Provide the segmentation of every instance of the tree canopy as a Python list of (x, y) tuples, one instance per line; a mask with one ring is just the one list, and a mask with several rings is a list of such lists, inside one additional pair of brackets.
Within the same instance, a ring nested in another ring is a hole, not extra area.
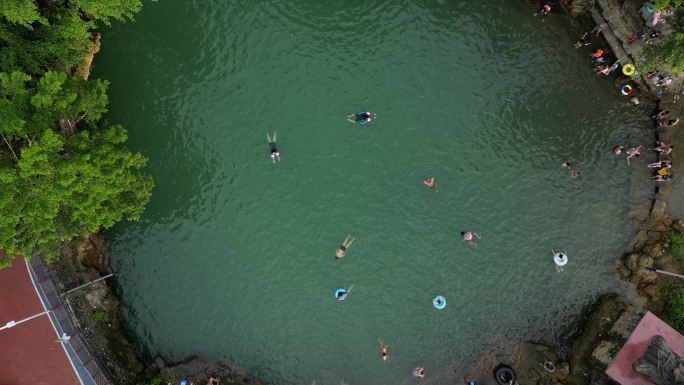
[(104, 22), (129, 19), (141, 8), (140, 0), (67, 0), (58, 2), (22, 0), (0, 0), (0, 117), (0, 184), (0, 248), (6, 251), (0, 267), (7, 265), (14, 253), (28, 257), (39, 253), (49, 258), (57, 253), (62, 242), (107, 228), (124, 219), (137, 220), (148, 200), (153, 186), (152, 179), (141, 172), (147, 161), (141, 154), (131, 152), (126, 148), (127, 132), (122, 126), (106, 124), (100, 119), (107, 111), (107, 80), (87, 80), (70, 74), (85, 58), (92, 43), (91, 35), (98, 20)]

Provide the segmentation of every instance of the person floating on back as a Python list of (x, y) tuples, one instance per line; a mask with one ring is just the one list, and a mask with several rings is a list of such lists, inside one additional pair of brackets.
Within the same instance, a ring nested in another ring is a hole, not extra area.
[(348, 247), (353, 243), (354, 239), (349, 235), (348, 235), (340, 247), (337, 249), (336, 254), (336, 259), (340, 259), (345, 256)]
[[(352, 123), (358, 123), (361, 125), (365, 125), (371, 122), (373, 115), (371, 112), (367, 111), (365, 112), (359, 112), (355, 114), (352, 114), (347, 117), (347, 120)], [(354, 118), (353, 120), (351, 119)]]
[(272, 141), (268, 133), (265, 135), (267, 135), (267, 139), (270, 147), (270, 155), (273, 162), (275, 165), (277, 159), (278, 163), (280, 160), (279, 154), (280, 156), (280, 154), (277, 148), (276, 139), (276, 132), (273, 133), (273, 137)]

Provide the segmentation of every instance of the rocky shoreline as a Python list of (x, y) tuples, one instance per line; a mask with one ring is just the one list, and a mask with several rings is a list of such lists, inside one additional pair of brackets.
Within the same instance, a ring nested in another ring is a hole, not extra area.
[[(113, 290), (113, 281), (106, 283), (101, 281), (81, 290), (66, 295), (64, 299), (75, 317), (76, 325), (87, 342), (91, 352), (108, 372), (115, 384), (133, 384), (176, 383), (181, 379), (186, 379), (191, 383), (204, 385), (210, 377), (219, 378), (222, 384), (261, 385), (259, 381), (248, 378), (245, 373), (235, 369), (230, 363), (205, 361), (197, 357), (189, 357), (179, 362), (173, 362), (161, 356), (143, 362), (140, 349), (129, 338), (121, 317), (121, 300)], [(90, 237), (63, 245), (61, 256), (50, 262), (49, 267), (55, 278), (61, 292), (111, 273), (104, 240), (100, 233)]]
[[(518, 343), (509, 354), (499, 355), (487, 353), (473, 366), (480, 372), (488, 376), (501, 363), (513, 366), (518, 374), (517, 382), (522, 385), (542, 384), (569, 385), (611, 385), (616, 383), (605, 375), (604, 371), (626, 341), (647, 310), (660, 316), (665, 307), (663, 290), (676, 284), (678, 279), (646, 270), (646, 266), (676, 273), (682, 273), (682, 263), (668, 252), (669, 245), (666, 233), (684, 233), (684, 222), (665, 212), (669, 202), (681, 207), (684, 200), (670, 193), (674, 190), (673, 184), (655, 185), (651, 200), (637, 210), (632, 217), (639, 222), (637, 231), (622, 257), (615, 261), (616, 274), (633, 289), (633, 293), (625, 294), (610, 293), (602, 296), (585, 308), (573, 332), (564, 338), (571, 345), (566, 353), (561, 348), (528, 341)], [(559, 5), (573, 18), (571, 22), (586, 30), (588, 25), (604, 25), (602, 32), (604, 45), (623, 63), (640, 63), (639, 55), (643, 45), (626, 46), (623, 42), (626, 35), (642, 28), (639, 12), (642, 2), (629, 0), (619, 2), (612, 0), (560, 0)], [(657, 100), (657, 108), (666, 108), (681, 113), (681, 108), (673, 97), (678, 91), (670, 92), (658, 90), (642, 78), (631, 78), (639, 87), (641, 92), (639, 96), (642, 100)], [(652, 142), (663, 140), (678, 147), (684, 143), (675, 136), (658, 130), (654, 123)], [(556, 364), (556, 370), (551, 373), (544, 369), (542, 364), (546, 359)], [(681, 86), (682, 78), (678, 76), (675, 80), (676, 87)], [(490, 378), (480, 378), (484, 383), (488, 383)], [(673, 156), (673, 166), (678, 164)], [(641, 178), (638, 173), (632, 178)]]

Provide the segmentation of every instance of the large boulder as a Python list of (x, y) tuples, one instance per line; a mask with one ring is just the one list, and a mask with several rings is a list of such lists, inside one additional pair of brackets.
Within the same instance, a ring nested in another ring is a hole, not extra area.
[(642, 355), (642, 356), (635, 361), (632, 366), (635, 371), (640, 374), (646, 379), (656, 385), (684, 385), (684, 360), (671, 350), (662, 336), (657, 335), (653, 339), (650, 345)]

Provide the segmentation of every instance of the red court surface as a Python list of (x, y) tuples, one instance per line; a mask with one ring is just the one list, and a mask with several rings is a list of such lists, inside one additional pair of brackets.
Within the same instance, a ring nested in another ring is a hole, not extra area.
[(652, 383), (633, 370), (632, 367), (633, 362), (641, 356), (656, 335), (662, 336), (665, 340), (668, 346), (678, 355), (684, 357), (684, 337), (656, 316), (650, 312), (647, 312), (620, 351), (610, 364), (605, 373), (614, 380), (622, 385), (652, 385)]
[[(77, 385), (81, 384), (61, 344), (56, 342), (57, 336), (46, 314), (0, 331), (0, 385)], [(0, 270), (0, 327), (4, 326), (10, 321), (18, 321), (45, 310), (35, 290), (24, 261), (20, 258), (15, 258), (11, 268)]]

